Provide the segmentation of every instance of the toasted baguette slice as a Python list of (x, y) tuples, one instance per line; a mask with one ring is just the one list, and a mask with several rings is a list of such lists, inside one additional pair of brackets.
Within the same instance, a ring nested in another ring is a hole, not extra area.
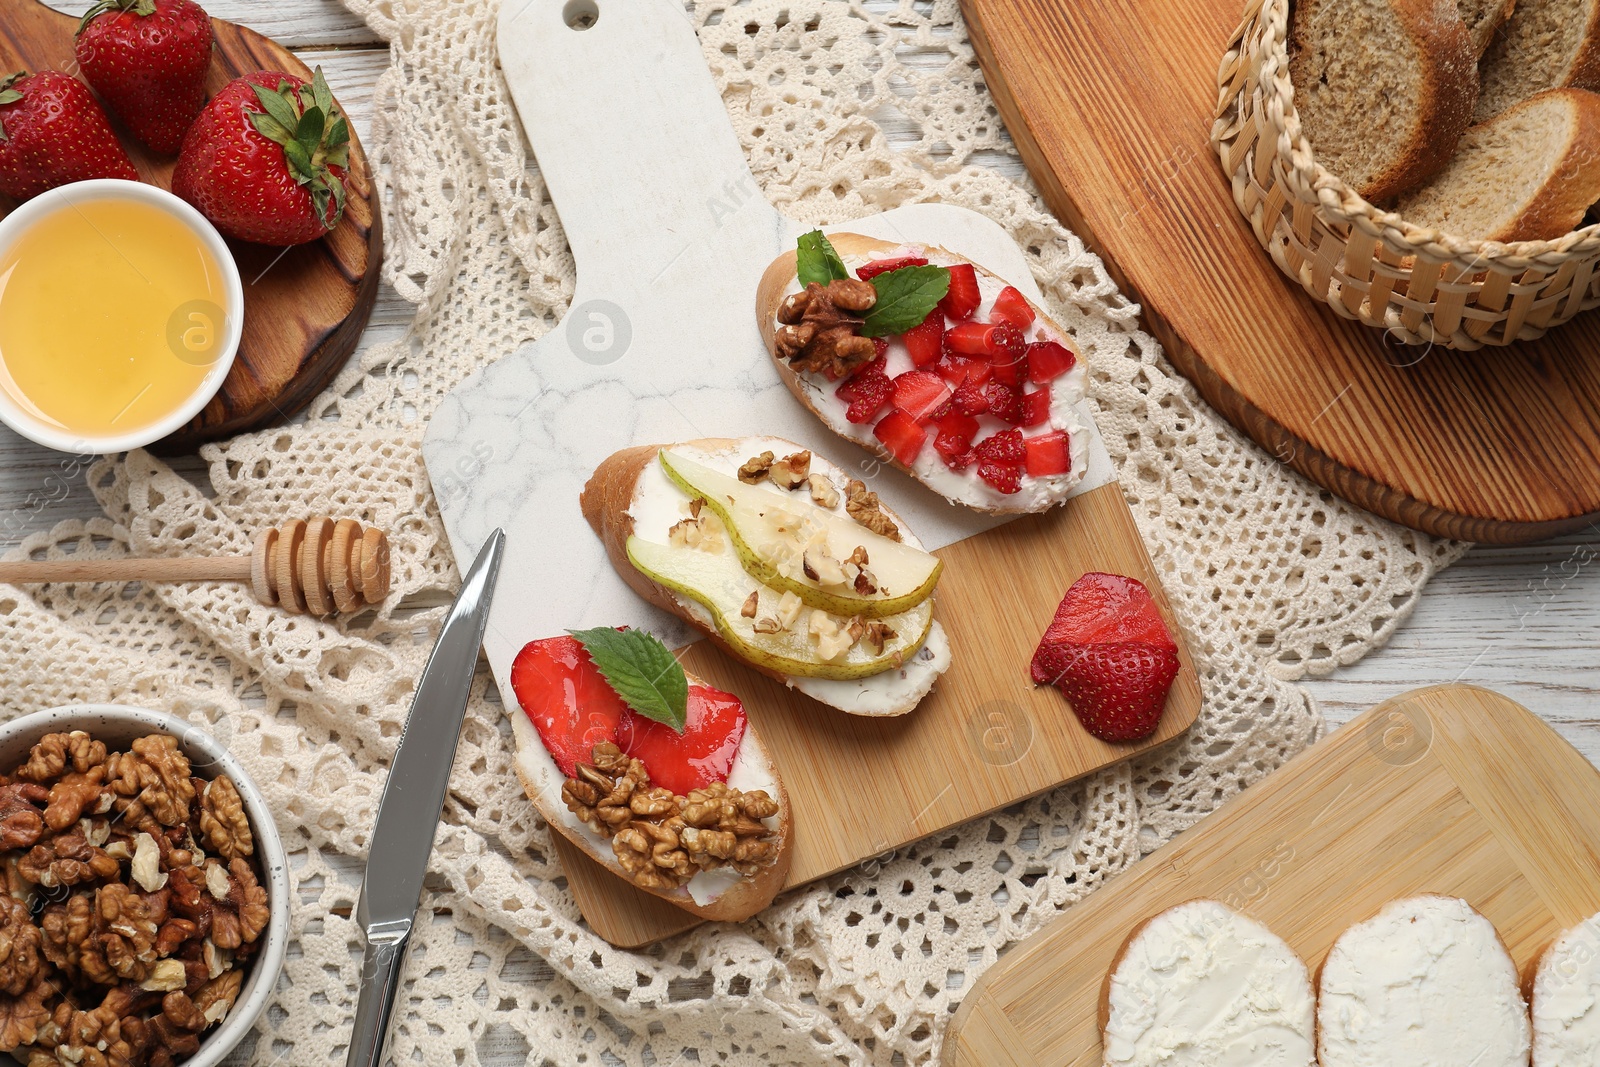
[[(1023, 430), (1026, 437), (1057, 430), (1068, 434), (1071, 464), (1065, 473), (1034, 478), (1023, 472), (1017, 493), (1002, 493), (981, 478), (977, 461), (960, 472), (951, 469), (934, 448), (935, 427), (929, 427), (927, 440), (914, 463), (901, 463), (874, 433), (876, 419), (855, 425), (846, 418), (848, 405), (835, 396), (840, 383), (815, 373), (799, 373), (777, 353), (778, 311), (786, 297), (799, 290), (796, 252), (783, 254), (769, 266), (758, 287), (757, 312), (760, 328), (781, 379), (797, 399), (829, 428), (953, 502), (993, 514), (1039, 513), (1062, 503), (1083, 478), (1088, 460), (1089, 432), (1074, 407), (1086, 395), (1087, 373), (1083, 358), (1071, 336), (1035, 306), (1036, 320), (1024, 337), (1029, 342), (1053, 340), (1076, 356), (1076, 365), (1051, 383), (1049, 424)], [(916, 254), (936, 265), (969, 264), (971, 260), (936, 246), (898, 245), (851, 233), (832, 233), (828, 238), (851, 271), (875, 258), (889, 259)], [(980, 265), (974, 264), (983, 300), (970, 321), (987, 322), (995, 297), (1008, 284)], [(914, 368), (904, 344), (892, 338), (886, 360), (891, 377)], [(993, 434), (1013, 426), (987, 414), (978, 416), (979, 428), (974, 444)]]
[(1475, 54), (1482, 57), (1493, 41), (1496, 33), (1511, 16), (1517, 5), (1517, 0), (1459, 0), (1459, 9), (1470, 36)]
[[(582, 492), (580, 503), (585, 518), (600, 537), (613, 564), (625, 581), (644, 599), (700, 629), (730, 656), (818, 701), (850, 714), (878, 717), (904, 715), (915, 709), (951, 663), (950, 645), (941, 624), (934, 618), (919, 646), (908, 646), (907, 657), (898, 668), (850, 681), (786, 675), (747, 658), (723, 638), (705, 606), (653, 580), (637, 569), (628, 556), (627, 541), (635, 533), (648, 540), (662, 536), (662, 529), (641, 529), (641, 516), (651, 515), (655, 528), (674, 520), (649, 502), (670, 484), (660, 469), (658, 455), (663, 448), (690, 452), (696, 461), (731, 474), (747, 459), (769, 452), (780, 458), (804, 451), (801, 445), (771, 437), (740, 439), (706, 439), (677, 445), (636, 447), (616, 453), (599, 466)], [(820, 456), (812, 455), (810, 471), (829, 480), (841, 497), (834, 511), (846, 512), (845, 494), (852, 477)], [(880, 504), (881, 513), (894, 523), (903, 544), (922, 547), (903, 520)], [(807, 611), (795, 625), (805, 627)], [(892, 623), (902, 616), (892, 616), (883, 622)]]
[(1305, 134), (1318, 161), (1371, 202), (1384, 201), (1426, 181), (1447, 162), (1472, 119), (1479, 89), (1475, 50), (1455, 0), (1297, 0), (1292, 13), (1290, 70), (1296, 108)]
[[(1564, 87), (1600, 89), (1600, 0), (1519, 0), (1512, 15), (1495, 36), (1480, 65), (1480, 91), (1474, 118), (1479, 123), (1546, 89)], [(1535, 150), (1531, 143), (1524, 150)]]
[(1391, 902), (1375, 918), (1347, 929), (1334, 944), (1320, 969), (1317, 1017), (1320, 1067), (1368, 1067), (1376, 1063), (1408, 1064), (1417, 1067), (1527, 1067), (1531, 1029), (1515, 966), (1492, 923), (1461, 899), (1429, 895)]
[(1592, 1067), (1600, 1062), (1600, 913), (1565, 932), (1535, 960), (1530, 983), (1533, 1030), (1533, 1067)]
[[(630, 877), (619, 862), (613, 840), (582, 821), (563, 803), (562, 790), (566, 779), (544, 745), (528, 717), (520, 708), (509, 710), (516, 748), (514, 767), (526, 793), (549, 825), (613, 874), (633, 885), (707, 920), (738, 922), (765, 908), (785, 885), (792, 859), (792, 808), (777, 768), (763, 747), (752, 722), (747, 724), (727, 785), (743, 792), (764, 791), (779, 806), (776, 814), (764, 820), (778, 849), (770, 862), (752, 874), (741, 874), (729, 867), (697, 873), (686, 885), (670, 888), (647, 884)], [(703, 683), (690, 675), (690, 686)]]
[(1172, 1064), (1248, 1063), (1254, 1067), (1311, 1067), (1314, 1063), (1314, 995), (1305, 963), (1289, 945), (1265, 928), (1213, 900), (1195, 900), (1167, 910), (1137, 927), (1122, 946), (1102, 987), (1100, 1021), (1106, 1067), (1168, 1067)]
[(1538, 93), (1468, 131), (1453, 161), (1431, 183), (1400, 199), (1397, 209), (1409, 222), (1463, 238), (1506, 242), (1556, 239), (1577, 228), (1589, 206), (1600, 198), (1600, 95), (1578, 89), (1556, 89)]

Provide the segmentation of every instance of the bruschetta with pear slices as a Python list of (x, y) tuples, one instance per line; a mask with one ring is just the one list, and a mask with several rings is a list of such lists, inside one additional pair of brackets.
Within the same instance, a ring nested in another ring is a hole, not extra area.
[(1070, 335), (1004, 280), (957, 254), (935, 246), (897, 245), (856, 234), (813, 232), (770, 265), (757, 290), (759, 327), (782, 381), (829, 429), (875, 454), (954, 503), (991, 513), (1038, 513), (1060, 504), (1083, 479), (1089, 456), (1089, 431), (1078, 411), (1087, 383), (1084, 361)]
[(708, 921), (739, 921), (767, 906), (786, 883), (791, 858), (792, 815), (784, 784), (737, 698), (688, 675), (662, 643), (642, 631), (598, 629), (529, 642), (513, 661), (510, 683), (520, 709), (510, 711), (516, 748), (515, 768), (525, 791), (549, 825), (615, 875)]
[(934, 615), (934, 593), (944, 566), (862, 482), (797, 444), (768, 436), (637, 447), (614, 454), (599, 466), (582, 493), (581, 507), (623, 579), (645, 599), (704, 631), (729, 654), (824, 704), (857, 716), (905, 715), (917, 706), (952, 662), (949, 641)]

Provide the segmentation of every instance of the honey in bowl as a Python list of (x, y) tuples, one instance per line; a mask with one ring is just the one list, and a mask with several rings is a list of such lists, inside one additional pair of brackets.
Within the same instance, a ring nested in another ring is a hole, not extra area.
[(172, 417), (193, 400), (225, 352), (230, 312), (229, 276), (199, 231), (145, 196), (66, 196), (26, 225), (0, 253), (0, 386), (16, 406), (57, 431), (91, 441), (135, 434)]

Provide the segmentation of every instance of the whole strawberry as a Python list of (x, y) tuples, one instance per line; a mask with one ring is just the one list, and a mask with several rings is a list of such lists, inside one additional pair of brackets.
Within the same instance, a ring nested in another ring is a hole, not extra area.
[(179, 150), (185, 133), (206, 102), (204, 84), (211, 59), (213, 35), (208, 15), (194, 0), (97, 0), (79, 22), (74, 53), (84, 76), (110, 108), (141, 142), (159, 153), (174, 154)]
[(319, 67), (311, 84), (285, 73), (259, 72), (236, 79), (221, 90), (200, 113), (184, 139), (172, 180), (172, 191), (202, 212), (223, 234), (240, 240), (283, 246), (305, 243), (322, 236), (338, 225), (345, 208), (350, 126), (335, 102)]
[(66, 183), (99, 178), (138, 179), (137, 171), (116, 138), (101, 107), (84, 84), (55, 70), (30, 75), (20, 72), (0, 80), (0, 192), (21, 201)]

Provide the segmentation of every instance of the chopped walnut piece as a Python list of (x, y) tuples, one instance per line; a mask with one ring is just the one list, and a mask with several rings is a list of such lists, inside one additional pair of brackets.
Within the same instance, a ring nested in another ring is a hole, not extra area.
[(873, 655), (881, 655), (888, 643), (897, 636), (896, 632), (885, 623), (880, 620), (875, 620), (868, 623), (862, 638), (864, 644)]
[(690, 792), (683, 806), (681, 840), (691, 860), (703, 870), (728, 863), (742, 874), (751, 875), (771, 862), (777, 855), (778, 843), (762, 820), (777, 814), (778, 805), (764, 790), (742, 792), (720, 782)]
[(227, 775), (219, 775), (206, 786), (202, 797), (199, 824), (206, 848), (226, 860), (242, 856), (251, 856), (254, 852), (253, 836), (236, 786)]
[(832, 662), (845, 655), (855, 642), (846, 628), (826, 612), (816, 608), (812, 611), (808, 625), (808, 632), (815, 642), (815, 655), (824, 662)]
[(41, 973), (43, 962), (42, 934), (33, 923), (29, 907), (20, 901), (5, 896), (0, 898), (0, 992), (11, 997), (21, 996), (32, 986)]
[(220, 1022), (235, 1003), (242, 987), (243, 973), (236, 969), (225, 971), (206, 983), (192, 998), (210, 1026)]
[(114, 879), (121, 873), (120, 864), (103, 850), (91, 845), (81, 833), (55, 835), (31, 849), (20, 861), (18, 871), (24, 878), (47, 889), (77, 885), (88, 881)]
[[(218, 902), (212, 913), (210, 935), (218, 949), (233, 950), (254, 942), (265, 927), (268, 919), (267, 892), (258, 883), (253, 870), (245, 860), (236, 857), (228, 866), (229, 891), (226, 900)], [(208, 866), (219, 862), (213, 859), (207, 861)]]
[(812, 501), (820, 507), (831, 509), (837, 507), (840, 500), (840, 495), (835, 485), (826, 475), (818, 474), (811, 474), (808, 479), (808, 487)]
[(724, 527), (715, 513), (707, 512), (698, 517), (681, 520), (668, 529), (668, 543), (674, 547), (693, 548), (712, 553), (721, 552), (724, 546)]
[(858, 567), (855, 571), (852, 588), (860, 596), (870, 596), (878, 592), (878, 587), (871, 571), (864, 567)]
[(146, 978), (141, 982), (139, 987), (144, 990), (165, 992), (182, 989), (187, 981), (187, 973), (181, 960), (169, 959), (160, 959), (150, 967)]
[(613, 851), (623, 869), (636, 884), (646, 888), (669, 889), (683, 885), (698, 872), (683, 849), (676, 831), (669, 825), (640, 821), (634, 822), (613, 837)]
[(145, 892), (154, 892), (164, 887), (168, 881), (169, 875), (161, 869), (160, 849), (154, 837), (147, 833), (142, 832), (135, 836), (134, 852), (130, 867), (130, 876)]
[(47, 1000), (56, 993), (55, 987), (43, 975), (17, 995), (0, 996), (0, 1052), (12, 1052), (35, 1041), (40, 1028), (50, 1021), (52, 1012), (46, 1005)]
[(155, 832), (157, 828), (179, 827), (185, 823), (195, 792), (188, 759), (178, 747), (176, 739), (168, 735), (156, 734), (136, 739), (128, 752), (111, 753), (106, 762), (107, 781), (117, 797), (114, 807), (131, 827)]
[(164, 893), (140, 894), (119, 882), (99, 887), (95, 895), (96, 929), (106, 964), (122, 979), (137, 982), (144, 981), (156, 961), (155, 941), (160, 925), (167, 917), (167, 898)]
[(860, 335), (865, 315), (876, 304), (877, 292), (871, 284), (857, 279), (837, 279), (825, 286), (815, 282), (785, 299), (776, 315), (781, 325), (775, 335), (776, 354), (798, 372), (815, 372), (835, 381), (847, 376), (877, 356), (873, 340)]
[(777, 619), (785, 630), (792, 628), (798, 618), (804, 604), (800, 597), (792, 591), (786, 590), (780, 598), (776, 610)]
[(752, 591), (741, 607), (741, 617), (748, 618), (755, 618), (759, 609), (759, 591)]
[(740, 466), (737, 472), (738, 479), (747, 484), (757, 484), (766, 477), (775, 459), (774, 452), (766, 451), (757, 456), (750, 459)]
[(769, 477), (773, 484), (784, 490), (794, 490), (809, 481), (812, 455), (809, 451), (800, 451), (773, 463), (769, 469)]
[(49, 791), (36, 784), (26, 783), (13, 783), (0, 787), (0, 850), (32, 848), (46, 829), (42, 810), (49, 800)]
[(766, 616), (756, 619), (752, 627), (753, 633), (764, 635), (773, 635), (784, 632), (786, 628), (782, 622), (774, 616)]
[(37, 783), (42, 783), (62, 775), (69, 770), (77, 774), (84, 774), (106, 762), (107, 752), (104, 743), (93, 739), (85, 731), (47, 734), (31, 749), (28, 761), (14, 773), (17, 778)]
[(898, 526), (883, 510), (877, 494), (868, 490), (863, 482), (851, 478), (846, 487), (846, 512), (853, 519), (868, 529), (898, 543), (902, 539)]
[(803, 574), (825, 588), (848, 586), (849, 581), (840, 563), (830, 556), (824, 544), (819, 544), (806, 548), (803, 557)]
[(577, 765), (577, 777), (567, 780), (562, 789), (563, 800), (569, 810), (598, 833), (613, 834), (633, 820), (629, 803), (635, 790), (648, 787), (648, 776), (641, 762), (624, 756), (614, 743), (607, 742), (594, 747), (594, 765)]

